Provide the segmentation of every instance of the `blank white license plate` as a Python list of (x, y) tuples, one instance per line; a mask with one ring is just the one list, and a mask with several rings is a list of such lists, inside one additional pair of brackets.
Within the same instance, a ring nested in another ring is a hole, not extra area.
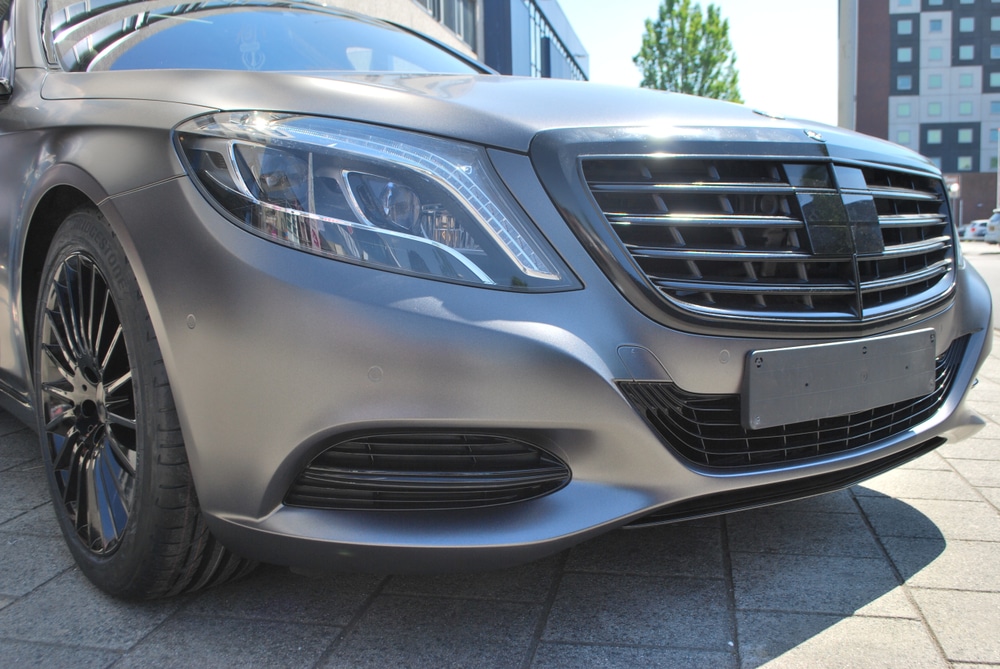
[(932, 328), (914, 332), (836, 343), (752, 351), (747, 357), (742, 406), (743, 427), (758, 429), (853, 413), (930, 394), (935, 388), (935, 333)]

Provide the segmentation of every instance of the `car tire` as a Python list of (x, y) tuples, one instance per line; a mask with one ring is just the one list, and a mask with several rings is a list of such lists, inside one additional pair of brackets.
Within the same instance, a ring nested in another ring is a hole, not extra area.
[(43, 458), (58, 522), (78, 566), (91, 581), (109, 594), (128, 599), (149, 599), (193, 591), (249, 574), (256, 564), (233, 555), (211, 535), (200, 512), (178, 418), (157, 340), (140, 290), (121, 245), (103, 215), (87, 207), (71, 213), (57, 230), (43, 268), (35, 319), (33, 350), (36, 411)]

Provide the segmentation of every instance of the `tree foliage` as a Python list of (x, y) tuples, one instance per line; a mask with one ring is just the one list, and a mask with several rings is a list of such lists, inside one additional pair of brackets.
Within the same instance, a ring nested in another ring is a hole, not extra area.
[(641, 49), (633, 60), (643, 73), (641, 86), (737, 102), (741, 102), (735, 56), (729, 37), (729, 20), (722, 19), (719, 7), (708, 3), (706, 14), (702, 12), (700, 3), (689, 0), (662, 0), (656, 20), (646, 19)]

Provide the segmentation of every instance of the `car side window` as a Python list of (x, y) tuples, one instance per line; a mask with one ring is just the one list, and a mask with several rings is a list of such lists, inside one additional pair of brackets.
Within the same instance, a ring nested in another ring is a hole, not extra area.
[(4, 96), (10, 93), (13, 81), (14, 65), (13, 59), (14, 55), (12, 10), (13, 4), (12, 0), (0, 0), (0, 96)]

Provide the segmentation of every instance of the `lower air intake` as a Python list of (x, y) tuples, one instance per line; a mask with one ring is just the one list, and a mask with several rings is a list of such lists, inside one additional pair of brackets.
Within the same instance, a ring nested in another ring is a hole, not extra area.
[(408, 510), (455, 509), (495, 506), (529, 500), (555, 492), (570, 481), (570, 472), (567, 466), (551, 455), (527, 443), (501, 436), (469, 434), (388, 434), (366, 436), (338, 443), (317, 456), (296, 479), (284, 500), (288, 505), (314, 508)]
[(851, 414), (756, 430), (747, 430), (742, 426), (740, 395), (700, 395), (683, 391), (671, 383), (651, 382), (619, 382), (619, 387), (635, 408), (667, 444), (692, 463), (714, 467), (730, 468), (795, 462), (826, 455), (841, 453), (893, 437), (929, 419), (943, 404), (951, 388), (969, 338), (964, 337), (953, 342), (947, 351), (937, 359), (935, 390), (924, 396)]

